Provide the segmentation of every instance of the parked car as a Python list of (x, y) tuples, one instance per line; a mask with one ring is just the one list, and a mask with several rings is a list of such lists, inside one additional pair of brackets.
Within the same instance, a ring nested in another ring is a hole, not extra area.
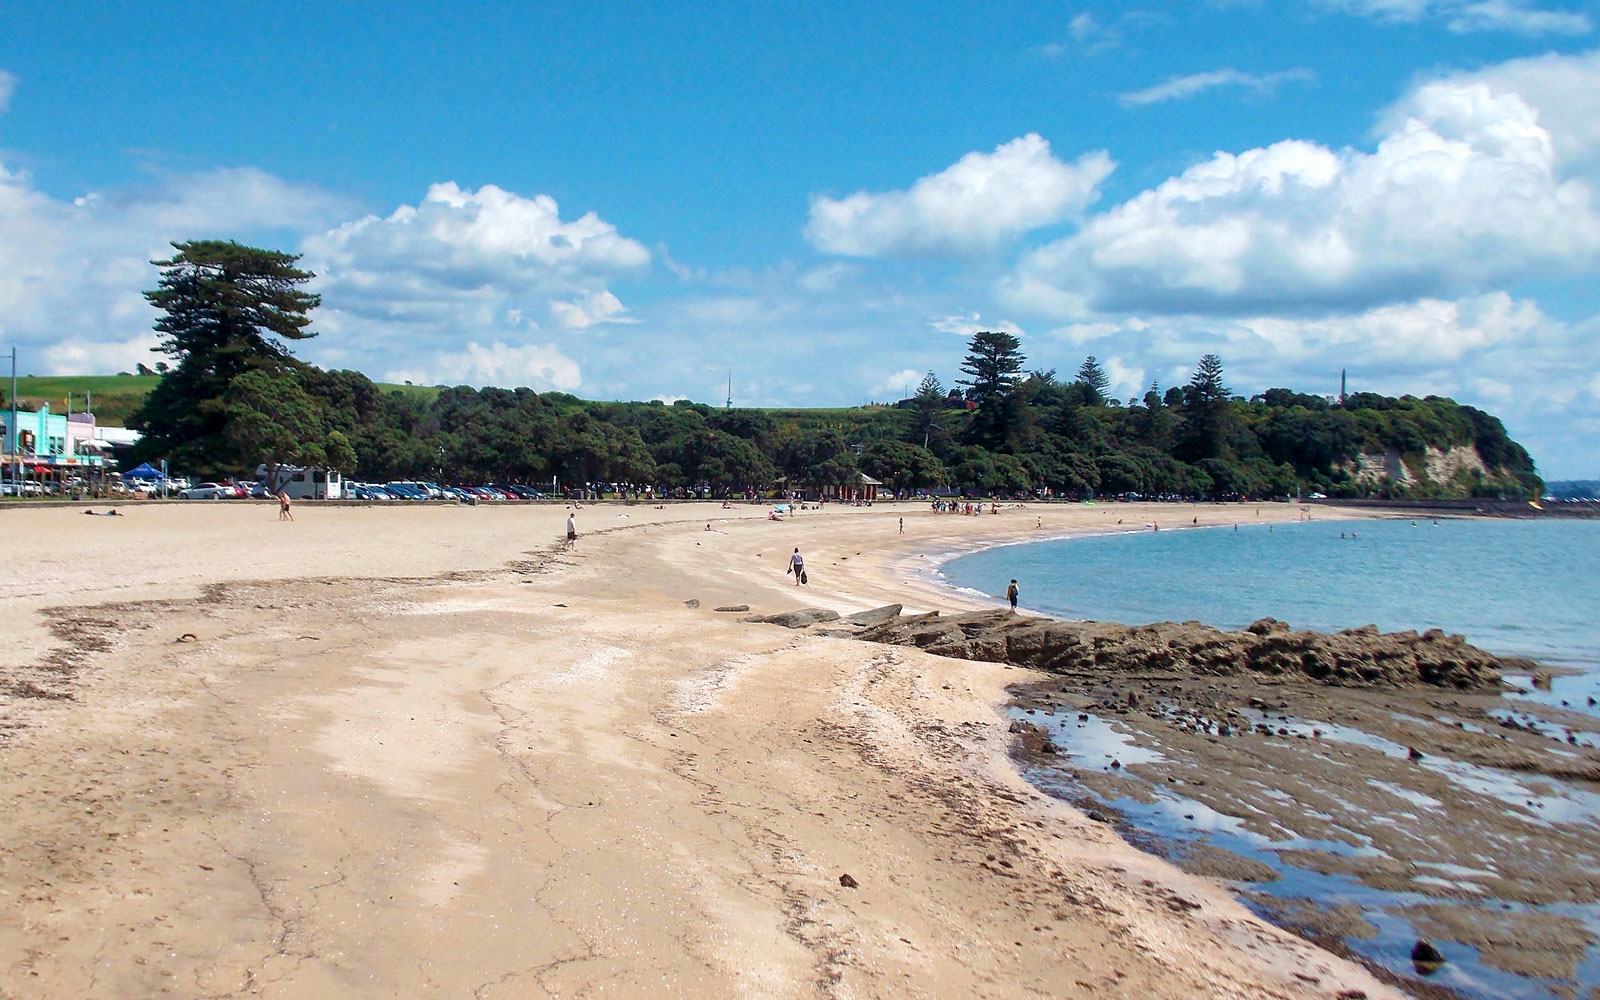
[(237, 498), (232, 486), (214, 483), (203, 483), (199, 485), (180, 490), (177, 495), (180, 499), (212, 499)]

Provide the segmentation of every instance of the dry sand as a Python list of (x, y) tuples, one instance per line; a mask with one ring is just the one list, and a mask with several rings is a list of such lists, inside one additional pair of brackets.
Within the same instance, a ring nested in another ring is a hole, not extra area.
[[(755, 507), (586, 505), (574, 554), (557, 551), (565, 509), (556, 506), (296, 508), (297, 522), (279, 524), (273, 504), (133, 506), (118, 520), (61, 509), (1, 510), (0, 620), (10, 643), (0, 707), (0, 997), (270, 996), (275, 997), (1333, 997), (1346, 990), (1393, 997), (1365, 971), (1258, 921), (1220, 887), (1144, 854), (1023, 782), (1009, 757), (1004, 687), (1025, 672), (743, 623), (715, 606), (956, 607), (923, 570), (939, 552), (1003, 540), (1049, 535), (1126, 526), (1298, 517), (1295, 507), (1046, 507), (966, 519), (911, 504), (831, 510), (772, 524)], [(806, 554), (812, 584), (799, 595), (782, 570), (794, 545)], [(66, 637), (100, 651), (64, 656)]]

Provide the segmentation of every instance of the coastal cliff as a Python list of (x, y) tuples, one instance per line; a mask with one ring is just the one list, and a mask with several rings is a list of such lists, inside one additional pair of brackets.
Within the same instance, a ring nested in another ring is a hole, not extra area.
[(1396, 448), (1359, 454), (1355, 460), (1336, 467), (1359, 487), (1427, 497), (1465, 497), (1482, 496), (1503, 484), (1516, 483), (1514, 469), (1490, 466), (1474, 445), (1456, 445), (1444, 448), (1428, 445), (1419, 452), (1404, 454)]

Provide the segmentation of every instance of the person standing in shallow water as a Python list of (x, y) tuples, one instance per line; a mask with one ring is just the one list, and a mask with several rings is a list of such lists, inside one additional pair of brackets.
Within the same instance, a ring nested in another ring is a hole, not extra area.
[(1017, 609), (1019, 593), (1019, 587), (1016, 579), (1012, 579), (1009, 584), (1005, 592), (1010, 608), (1013, 612)]

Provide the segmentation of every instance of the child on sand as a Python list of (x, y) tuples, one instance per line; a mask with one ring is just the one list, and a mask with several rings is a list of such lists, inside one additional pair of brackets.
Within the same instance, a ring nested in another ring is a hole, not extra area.
[(279, 517), (280, 521), (286, 520), (293, 521), (294, 519), (291, 510), (291, 502), (289, 497), (285, 491), (280, 491), (277, 496), (280, 506), (280, 512)]

